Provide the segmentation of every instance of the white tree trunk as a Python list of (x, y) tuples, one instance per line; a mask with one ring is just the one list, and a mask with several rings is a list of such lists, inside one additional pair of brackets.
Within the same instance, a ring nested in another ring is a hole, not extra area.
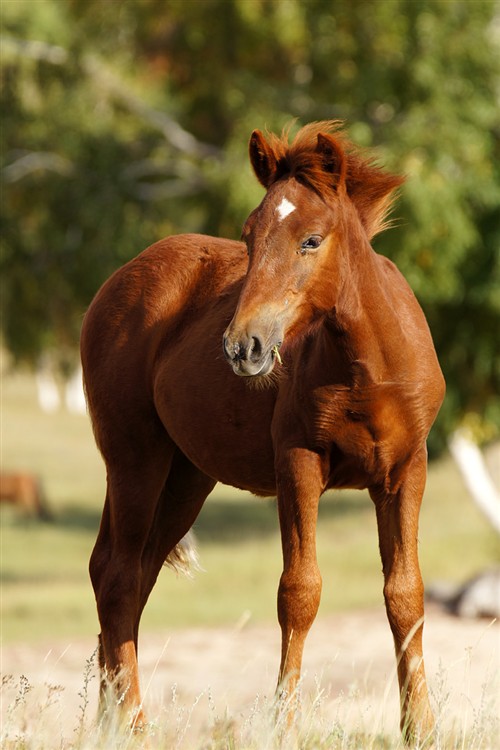
[(46, 413), (56, 413), (64, 404), (69, 413), (76, 414), (86, 414), (86, 403), (83, 385), (82, 367), (78, 367), (64, 383), (58, 383), (55, 374), (55, 368), (48, 358), (40, 361), (35, 374), (39, 407)]
[(53, 413), (59, 410), (61, 404), (61, 400), (57, 383), (50, 368), (44, 364), (38, 367), (35, 375), (37, 388), (38, 400), (39, 405), (42, 410), (47, 413)]
[(83, 375), (81, 366), (75, 370), (70, 378), (66, 381), (65, 390), (65, 398), (66, 406), (69, 412), (75, 414), (86, 414), (86, 403), (83, 385)]
[(500, 534), (500, 493), (495, 485), (486, 465), (482, 452), (467, 430), (459, 429), (452, 434), (449, 443), (450, 451), (461, 473), (472, 498), (494, 527)]

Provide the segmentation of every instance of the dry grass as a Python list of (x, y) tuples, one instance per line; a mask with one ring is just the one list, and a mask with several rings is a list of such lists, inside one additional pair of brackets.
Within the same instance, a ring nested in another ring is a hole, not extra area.
[[(190, 705), (180, 700), (174, 684), (168, 701), (164, 701), (157, 715), (141, 733), (133, 733), (117, 724), (117, 712), (111, 710), (100, 723), (89, 715), (89, 694), (96, 689), (95, 655), (86, 662), (82, 679), (79, 709), (71, 718), (66, 713), (64, 688), (57, 685), (32, 686), (23, 675), (17, 682), (11, 677), (3, 677), (1, 699), (5, 709), (1, 737), (2, 747), (6, 750), (87, 750), (143, 750), (308, 750), (402, 750), (405, 746), (398, 732), (388, 727), (385, 719), (387, 705), (369, 727), (363, 713), (355, 714), (355, 692), (339, 697), (334, 712), (325, 710), (326, 693), (318, 682), (314, 693), (300, 701), (299, 718), (292, 729), (288, 729), (288, 705), (278, 705), (275, 701), (257, 696), (246, 711), (233, 715), (227, 706), (220, 712), (213, 699), (209, 689), (199, 694)], [(433, 697), (437, 720), (434, 736), (418, 739), (412, 746), (417, 750), (431, 747), (437, 750), (494, 750), (498, 736), (499, 723), (494, 703), (495, 687), (492, 679), (484, 685), (480, 706), (469, 715), (466, 706), (461, 724), (450, 720), (450, 692), (446, 673), (441, 673), (434, 681), (438, 688)], [(193, 736), (193, 724), (198, 729)]]

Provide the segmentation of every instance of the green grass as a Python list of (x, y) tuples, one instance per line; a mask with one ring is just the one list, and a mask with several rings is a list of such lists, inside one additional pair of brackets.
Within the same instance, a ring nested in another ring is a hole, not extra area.
[[(2, 642), (58, 637), (88, 635), (98, 630), (94, 601), (87, 572), (88, 559), (97, 533), (105, 486), (104, 470), (86, 417), (66, 414), (46, 415), (38, 410), (33, 379), (27, 374), (2, 373), (2, 467), (6, 470), (25, 470), (41, 476), (55, 521), (49, 524), (23, 518), (12, 507), (1, 508), (2, 620)], [(205, 505), (195, 528), (203, 571), (191, 582), (166, 570), (162, 572), (144, 614), (143, 629), (167, 626), (206, 625), (235, 622), (247, 611), (254, 620), (274, 620), (276, 590), (281, 568), (281, 554), (275, 502), (258, 499), (228, 487), (217, 486)], [(318, 529), (318, 555), (323, 577), (323, 593), (320, 614), (381, 603), (382, 581), (374, 509), (366, 492), (329, 493), (321, 501)], [(498, 539), (469, 498), (454, 465), (447, 458), (431, 467), (421, 518), (420, 537), (421, 562), (425, 580), (446, 579), (459, 583), (498, 558)]]

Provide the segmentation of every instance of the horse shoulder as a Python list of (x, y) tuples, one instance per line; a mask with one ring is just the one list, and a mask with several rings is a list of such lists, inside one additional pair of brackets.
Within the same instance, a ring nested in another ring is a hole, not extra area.
[(402, 273), (392, 261), (384, 256), (376, 255), (378, 267), (380, 271), (385, 292), (388, 309), (393, 318), (395, 326), (399, 329), (400, 335), (395, 337), (394, 348), (399, 352), (396, 358), (404, 366), (405, 361), (409, 364), (408, 371), (408, 376), (402, 379), (410, 381), (415, 380), (425, 384), (425, 388), (429, 391), (429, 399), (435, 394), (437, 402), (441, 404), (444, 394), (444, 381), (435, 350), (431, 332), (422, 308), (409, 284)]
[(409, 339), (413, 340), (415, 335), (420, 334), (420, 338), (424, 339), (432, 345), (430, 333), (424, 313), (411, 287), (405, 277), (393, 261), (384, 256), (377, 254), (376, 257), (382, 283), (390, 308), (402, 322), (409, 335)]

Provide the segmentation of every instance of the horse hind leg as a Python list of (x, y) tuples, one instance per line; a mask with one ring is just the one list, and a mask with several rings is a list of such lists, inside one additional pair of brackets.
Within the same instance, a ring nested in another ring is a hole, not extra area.
[(174, 458), (169, 475), (161, 494), (154, 521), (151, 527), (149, 537), (142, 556), (142, 576), (140, 604), (136, 622), (136, 640), (141, 615), (162, 567), (165, 564), (180, 572), (190, 575), (199, 567), (198, 560), (190, 530), (200, 511), (205, 500), (217, 483), (198, 469), (178, 450)]
[(106, 499), (100, 529), (90, 561), (90, 573), (95, 594), (101, 630), (99, 641), (99, 659), (101, 667), (101, 709), (108, 708), (109, 695), (105, 696), (104, 685), (112, 682), (117, 707), (119, 705), (123, 716), (137, 725), (143, 722), (137, 662), (136, 635), (136, 624), (141, 605), (142, 575), (141, 558), (149, 537), (160, 497), (171, 465), (174, 449), (169, 441), (157, 440), (154, 448), (141, 456), (141, 461), (125, 460), (118, 464), (107, 462), (108, 482)]

